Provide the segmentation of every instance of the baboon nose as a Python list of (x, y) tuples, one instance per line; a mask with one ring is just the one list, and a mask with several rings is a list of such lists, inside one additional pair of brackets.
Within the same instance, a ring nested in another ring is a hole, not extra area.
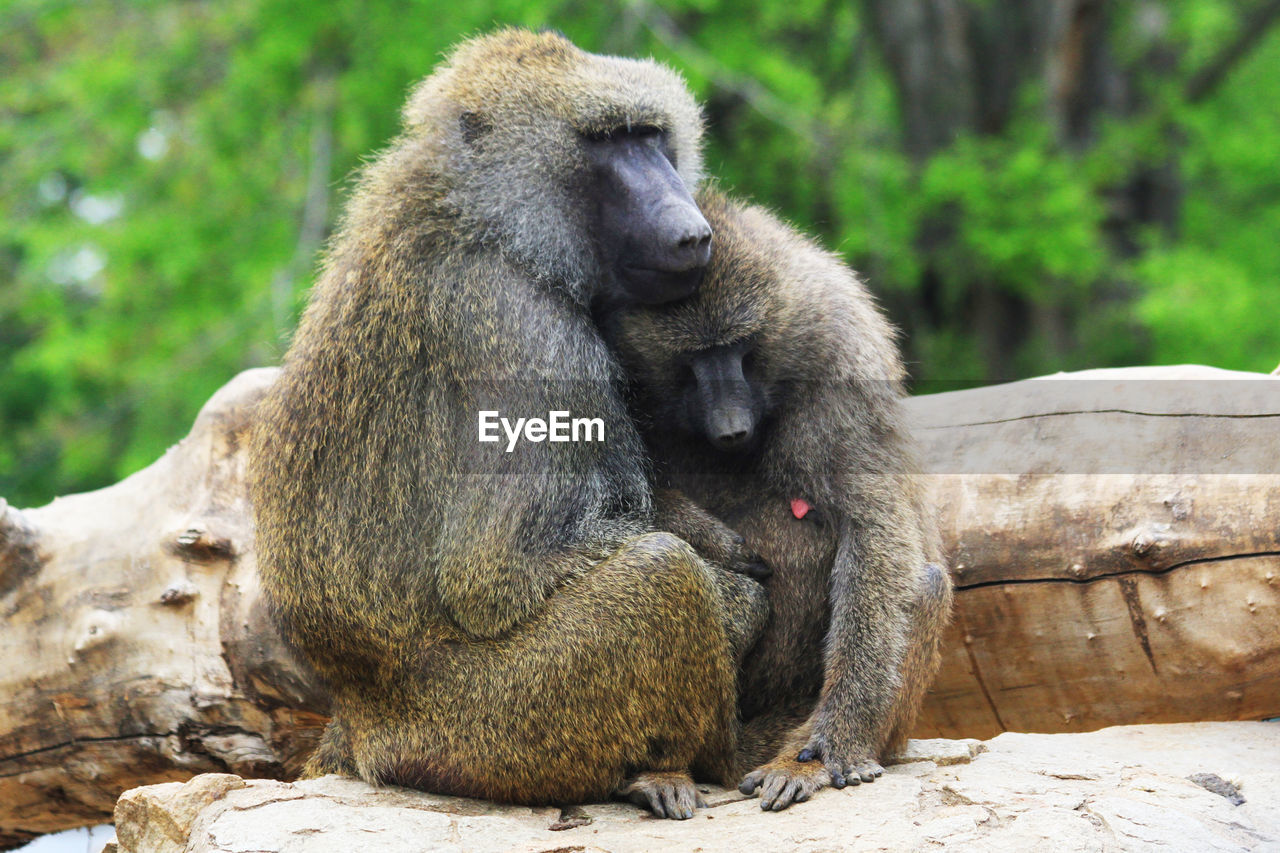
[(743, 430), (727, 433), (723, 433), (715, 438), (715, 442), (724, 449), (732, 449), (742, 445), (746, 442), (750, 435), (749, 431)]
[(747, 444), (751, 438), (753, 433), (750, 413), (743, 409), (732, 409), (713, 417), (713, 422), (708, 436), (713, 444), (721, 450), (733, 450), (741, 448)]
[(711, 246), (712, 230), (705, 221), (685, 230), (677, 239), (673, 255), (676, 262), (674, 266), (684, 269), (689, 269), (705, 267), (709, 263)]

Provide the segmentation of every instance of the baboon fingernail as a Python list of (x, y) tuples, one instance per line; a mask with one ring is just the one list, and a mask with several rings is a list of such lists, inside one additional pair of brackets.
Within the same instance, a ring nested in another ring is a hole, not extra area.
[(814, 754), (812, 750), (808, 748), (805, 748), (798, 754), (797, 759), (799, 762), (804, 763), (813, 760)]

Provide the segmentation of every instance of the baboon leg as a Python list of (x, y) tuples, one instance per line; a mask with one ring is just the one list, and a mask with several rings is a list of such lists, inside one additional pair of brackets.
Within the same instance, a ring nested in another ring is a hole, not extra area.
[(952, 608), (953, 586), (946, 568), (936, 563), (927, 563), (920, 580), (920, 593), (913, 613), (911, 643), (902, 668), (902, 689), (896, 700), (891, 720), (892, 726), (881, 755), (887, 757), (898, 751), (906, 741), (928, 688), (931, 684), (940, 664), (941, 640)]
[(686, 772), (695, 764), (717, 782), (731, 779), (736, 738), (734, 638), (729, 628), (764, 609), (765, 592), (718, 585), (715, 572), (675, 535), (652, 533), (628, 541), (610, 557), (555, 591), (539, 614), (494, 642), (428, 643), (416, 664), (417, 676), (404, 696), (357, 703), (359, 707), (396, 709), (348, 728), (361, 777), (439, 792), (530, 804), (581, 802), (606, 798), (628, 777), (644, 771)]
[[(830, 771), (806, 749), (813, 734), (812, 705), (794, 704), (789, 708), (761, 715), (744, 724), (739, 743), (738, 760), (740, 769), (755, 767), (744, 775), (739, 787), (745, 795), (760, 790), (762, 808), (775, 811), (806, 800), (815, 792), (834, 783)], [(951, 608), (952, 584), (944, 568), (929, 562), (920, 574), (918, 594), (912, 605), (910, 645), (902, 666), (902, 685), (894, 702), (889, 739), (881, 754), (886, 755), (900, 747), (908, 732), (939, 663), (941, 635)], [(884, 772), (878, 762), (867, 760), (858, 762), (835, 783), (839, 787), (873, 780)]]

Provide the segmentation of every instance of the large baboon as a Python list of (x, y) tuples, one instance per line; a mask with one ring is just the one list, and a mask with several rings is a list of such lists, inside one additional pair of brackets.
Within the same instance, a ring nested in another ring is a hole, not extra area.
[[(731, 775), (736, 732), (735, 660), (762, 626), (768, 603), (756, 582), (709, 566), (675, 536), (654, 531), (642, 446), (616, 385), (621, 375), (591, 318), (592, 307), (664, 302), (693, 292), (706, 264), (710, 232), (688, 192), (700, 178), (700, 114), (679, 78), (655, 63), (588, 55), (558, 35), (508, 30), (462, 44), (408, 99), (402, 135), (365, 169), (254, 435), (251, 479), (264, 590), (286, 637), (331, 688), (334, 715), (307, 773), (339, 772), (441, 792), (525, 803), (574, 803), (621, 791), (671, 817), (691, 817), (695, 796), (689, 769), (723, 780)], [(477, 440), (478, 413), (491, 409), (513, 420), (565, 410), (604, 423), (604, 441), (525, 444), (515, 448)]]
[(769, 585), (771, 620), (742, 671), (743, 771), (773, 758), (745, 776), (741, 786), (747, 794), (762, 786), (762, 807), (778, 809), (808, 798), (817, 788), (871, 781), (883, 771), (878, 760), (905, 737), (938, 663), (938, 642), (950, 603), (951, 583), (938, 563), (936, 531), (925, 507), (899, 405), (903, 372), (890, 329), (862, 284), (844, 264), (759, 208), (735, 204), (714, 190), (703, 191), (698, 200), (716, 235), (711, 264), (699, 293), (683, 302), (621, 311), (602, 320), (633, 380), (633, 409), (653, 458), (663, 525), (714, 559), (739, 532), (774, 570)]

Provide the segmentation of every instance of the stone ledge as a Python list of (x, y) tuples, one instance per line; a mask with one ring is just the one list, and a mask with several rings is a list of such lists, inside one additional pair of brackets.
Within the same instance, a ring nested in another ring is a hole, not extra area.
[(116, 808), (118, 853), (368, 853), (420, 851), (607, 851), (611, 853), (700, 850), (897, 851), (936, 850), (944, 846), (983, 851), (1124, 851), (1128, 850), (1213, 851), (1280, 850), (1280, 723), (1200, 723), (1117, 727), (1086, 734), (1003, 734), (989, 741), (912, 741), (904, 758), (875, 783), (825, 792), (782, 813), (762, 813), (755, 800), (717, 788), (708, 788), (708, 807), (686, 822), (658, 820), (622, 803), (591, 804), (574, 810), (517, 807), (391, 788), (374, 788), (357, 781), (333, 777), (290, 783), (218, 774), (126, 791)]

